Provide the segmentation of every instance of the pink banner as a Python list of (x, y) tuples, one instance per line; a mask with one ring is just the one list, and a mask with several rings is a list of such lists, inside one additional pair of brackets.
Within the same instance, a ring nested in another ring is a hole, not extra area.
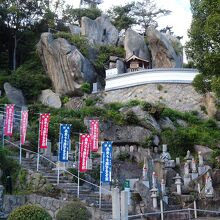
[(21, 114), (20, 130), (20, 143), (23, 144), (25, 143), (26, 134), (28, 122), (28, 111), (22, 111)]
[(90, 129), (91, 145), (91, 151), (96, 152), (98, 151), (98, 147), (100, 146), (98, 146), (99, 132), (99, 121), (97, 120), (90, 120)]
[(90, 140), (91, 142), (90, 137), (90, 135), (88, 134), (80, 134), (80, 153), (79, 170), (81, 172), (86, 172), (87, 170), (87, 165), (89, 156)]
[(43, 113), (45, 114), (40, 114), (40, 131), (39, 144), (39, 148), (42, 149), (46, 149), (47, 147), (48, 131), (49, 127), (50, 115), (49, 113)]
[(6, 107), (6, 114), (5, 118), (4, 133), (5, 136), (12, 136), (13, 128), (14, 112), (14, 104), (7, 104)]

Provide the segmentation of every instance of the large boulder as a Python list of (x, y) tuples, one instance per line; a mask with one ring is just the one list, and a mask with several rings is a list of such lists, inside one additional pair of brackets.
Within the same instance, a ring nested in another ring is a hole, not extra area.
[(141, 106), (135, 106), (131, 108), (121, 108), (120, 111), (126, 117), (130, 114), (134, 114), (137, 118), (141, 126), (152, 131), (155, 131), (160, 132), (161, 130), (159, 125), (153, 116), (148, 113), (148, 112), (143, 110)]
[(155, 68), (182, 68), (183, 62), (182, 47), (179, 40), (174, 37), (160, 32), (154, 28), (149, 28), (147, 31), (147, 40), (149, 48), (151, 52), (152, 58), (152, 67)]
[(126, 52), (126, 59), (132, 56), (133, 54), (139, 57), (150, 61), (150, 54), (147, 46), (144, 39), (144, 36), (142, 36), (136, 32), (131, 29), (127, 29), (127, 30), (125, 33), (124, 47)]
[(80, 52), (75, 46), (70, 44), (66, 39), (61, 38), (53, 39), (52, 34), (48, 33), (43, 33), (40, 40), (38, 44), (38, 51), (40, 55), (42, 62), (47, 73), (52, 81), (55, 92), (60, 95), (78, 95), (82, 94), (80, 88), (83, 83), (86, 82), (92, 83), (96, 81), (97, 74), (94, 69), (92, 65)]
[(6, 96), (9, 101), (17, 106), (25, 106), (25, 99), (23, 95), (22, 91), (12, 86), (7, 82), (5, 83), (4, 84), (4, 88)]
[(90, 43), (94, 45), (116, 45), (118, 41), (119, 35), (119, 33), (117, 29), (111, 24), (110, 19), (110, 18), (104, 15), (103, 15), (93, 20), (92, 20), (87, 17), (82, 17), (81, 22), (81, 34), (86, 37), (87, 37)]
[(39, 101), (43, 104), (47, 106), (57, 108), (61, 108), (62, 103), (61, 102), (59, 95), (58, 95), (51, 90), (49, 89), (45, 89), (47, 90), (42, 90), (41, 94), (39, 98)]

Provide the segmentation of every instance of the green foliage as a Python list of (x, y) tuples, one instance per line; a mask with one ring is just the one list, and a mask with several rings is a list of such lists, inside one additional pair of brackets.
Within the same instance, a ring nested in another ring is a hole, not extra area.
[(10, 77), (9, 73), (5, 71), (0, 71), (0, 90), (3, 91), (4, 91), (4, 86), (3, 88), (4, 83), (9, 81), (9, 77)]
[(100, 166), (95, 166), (97, 167), (93, 167), (93, 169), (89, 171), (89, 175), (95, 180), (96, 180), (97, 183), (99, 183), (100, 177)]
[(0, 104), (6, 104), (10, 103), (6, 96), (2, 96), (1, 98), (0, 96)]
[(65, 96), (62, 96), (61, 99), (62, 104), (65, 104), (70, 101), (70, 96), (69, 98), (66, 94)]
[(51, 84), (51, 82), (49, 78), (45, 73), (42, 65), (39, 58), (36, 54), (33, 54), (33, 55), (29, 61), (22, 65), (12, 74), (10, 79), (10, 83), (17, 88), (21, 89), (26, 99), (31, 102), (36, 101), (39, 95), (39, 91), (49, 88), (50, 88)]
[(62, 208), (58, 211), (56, 218), (56, 220), (88, 220), (90, 218), (90, 214), (84, 205), (79, 201), (74, 201), (67, 204)]
[(153, 136), (152, 136), (148, 138), (145, 138), (145, 141), (140, 145), (144, 148), (152, 148), (154, 146), (153, 141)]
[(57, 38), (63, 38), (65, 39), (78, 48), (78, 49), (83, 55), (87, 57), (88, 55), (88, 50), (89, 46), (88, 41), (87, 39), (81, 36), (73, 35), (71, 33), (63, 32), (58, 32), (54, 34), (53, 33), (53, 37), (56, 39)]
[(8, 220), (52, 220), (52, 217), (42, 208), (36, 205), (24, 205), (17, 208), (12, 211), (8, 218)]
[(136, 23), (136, 22), (132, 14), (132, 10), (134, 6), (134, 2), (127, 4), (123, 6), (115, 6), (108, 10), (108, 14), (110, 17), (112, 21), (112, 24), (119, 30), (125, 29), (125, 30), (132, 26), (132, 25)]
[(11, 152), (6, 149), (3, 149), (1, 146), (0, 148), (0, 168), (3, 172), (2, 179), (1, 179), (3, 184), (6, 189), (6, 191), (9, 190), (10, 192), (9, 186), (8, 177), (10, 177), (12, 184), (12, 191), (14, 188), (14, 186), (19, 172), (20, 166), (17, 164), (18, 163), (10, 158), (9, 157), (11, 153)]
[(107, 66), (108, 62), (110, 56), (124, 57), (125, 55), (125, 50), (123, 48), (114, 46), (109, 46), (105, 45), (107, 46), (100, 46), (96, 48), (97, 50), (97, 54), (98, 54), (94, 62), (94, 65), (98, 72), (99, 71), (103, 71), (104, 67)]
[(202, 74), (198, 74), (198, 76), (197, 74), (192, 83), (192, 84), (197, 92), (199, 93), (203, 93), (202, 94), (207, 92), (211, 90), (211, 88), (210, 79), (206, 76)]
[(211, 88), (214, 93), (215, 91), (215, 93), (219, 98), (220, 96), (220, 77), (214, 77), (211, 82)]
[(143, 103), (142, 101), (134, 99), (135, 100), (131, 100), (127, 103), (126, 104), (127, 107), (132, 107), (140, 105)]
[(160, 84), (157, 84), (157, 88), (160, 92), (163, 88), (164, 87)]
[[(189, 37), (190, 39), (186, 46), (186, 51), (187, 55), (194, 63), (196, 67), (204, 76), (204, 78), (210, 78), (213, 76), (219, 76), (220, 72), (220, 43), (219, 45), (220, 40), (219, 33), (220, 29), (219, 24), (220, 19), (219, 10), (219, 0), (214, 0), (210, 2), (209, 0), (200, 0), (202, 1), (195, 0), (191, 0), (191, 4), (192, 14), (193, 15), (192, 20), (191, 27), (189, 31)], [(205, 90), (209, 90), (209, 84), (208, 88), (205, 87)], [(203, 85), (201, 83), (201, 89)], [(204, 86), (208, 86), (205, 84)]]
[(195, 114), (195, 112), (193, 115), (193, 112), (181, 112), (168, 108), (164, 108), (163, 112), (161, 113), (161, 117), (169, 117), (172, 121), (176, 121), (178, 119), (186, 120), (188, 122), (193, 124), (194, 123), (199, 123), (200, 121), (200, 120)]
[(81, 87), (80, 87), (82, 91), (83, 92), (87, 94), (91, 93), (91, 85), (88, 83), (83, 83)]
[(75, 23), (81, 24), (81, 18), (85, 16), (93, 20), (102, 15), (100, 14), (102, 13), (100, 9), (94, 7), (90, 8), (74, 8), (71, 6), (69, 4), (64, 12), (65, 16), (64, 15), (64, 20), (72, 24)]
[(119, 111), (119, 109), (123, 107), (123, 104), (118, 102), (111, 102), (113, 103), (109, 103), (104, 105), (106, 109), (115, 111)]
[(96, 102), (97, 104), (97, 99), (93, 98), (89, 98), (89, 96), (86, 100), (85, 98), (85, 102), (84, 100), (86, 106), (95, 106)]
[(124, 117), (125, 122), (129, 125), (138, 125), (140, 123), (139, 120), (133, 111), (128, 111), (128, 112)]

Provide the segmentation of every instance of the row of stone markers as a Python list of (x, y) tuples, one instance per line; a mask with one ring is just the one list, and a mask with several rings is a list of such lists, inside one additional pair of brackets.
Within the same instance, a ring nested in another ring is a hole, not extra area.
[[(173, 179), (175, 181), (176, 189), (176, 193), (181, 196), (182, 192), (182, 186), (187, 187), (192, 180), (195, 180), (204, 175), (205, 177), (205, 186), (203, 187), (203, 191), (201, 191), (201, 187), (199, 182), (198, 185), (197, 190), (199, 194), (203, 192), (206, 198), (214, 197), (214, 192), (212, 184), (212, 180), (211, 176), (209, 172), (209, 167), (205, 166), (202, 154), (199, 151), (198, 155), (199, 163), (197, 164), (195, 159), (190, 153), (190, 151), (187, 151), (187, 156), (184, 158), (185, 162), (182, 171), (182, 177), (178, 172)], [(159, 191), (162, 196), (162, 200), (168, 205), (168, 197), (167, 193), (165, 180), (163, 178), (159, 183), (157, 180), (157, 173), (153, 172), (149, 180), (149, 178), (146, 160), (144, 160), (143, 172), (142, 179), (142, 183), (149, 189), (150, 189), (153, 206), (154, 209), (158, 208), (158, 204)], [(170, 155), (167, 149), (167, 145), (163, 145), (163, 151), (160, 156), (160, 160), (164, 165), (165, 169), (168, 168), (173, 168), (177, 166), (181, 167), (180, 159), (176, 157), (176, 160), (172, 160)]]

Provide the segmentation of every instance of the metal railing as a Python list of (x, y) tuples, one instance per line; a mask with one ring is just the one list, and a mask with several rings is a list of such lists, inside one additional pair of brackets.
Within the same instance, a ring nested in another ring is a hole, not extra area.
[[(72, 176), (78, 180), (78, 179), (90, 185), (97, 187), (99, 190), (100, 188), (100, 186), (93, 183), (77, 176), (72, 173), (66, 169), (65, 168), (61, 170), (67, 173)], [(48, 162), (56, 167), (57, 165), (57, 164), (48, 158), (40, 154), (39, 156)], [(6, 140), (4, 141), (10, 144), (19, 149), (20, 149), (20, 146), (8, 140)], [(33, 151), (29, 150), (25, 148), (22, 148), (22, 150), (23, 150), (30, 153), (35, 154), (33, 155), (37, 156), (37, 153)], [(111, 191), (108, 190), (104, 188), (101, 189), (111, 194)]]
[[(186, 209), (172, 210), (164, 211), (160, 212), (162, 211), (151, 212), (143, 213), (139, 214), (131, 215), (128, 216), (128, 219), (137, 219), (139, 216), (141, 220), (144, 217), (155, 215), (160, 215), (160, 219), (163, 220), (169, 219), (170, 218), (168, 215), (168, 217), (165, 215), (171, 213), (186, 212), (188, 217), (187, 218), (186, 220), (197, 219), (198, 217), (198, 212), (203, 212), (203, 215), (200, 217), (205, 217), (204, 213), (212, 214), (220, 216), (220, 211), (209, 210), (201, 209), (188, 208)], [(191, 212), (195, 213), (193, 217)]]

